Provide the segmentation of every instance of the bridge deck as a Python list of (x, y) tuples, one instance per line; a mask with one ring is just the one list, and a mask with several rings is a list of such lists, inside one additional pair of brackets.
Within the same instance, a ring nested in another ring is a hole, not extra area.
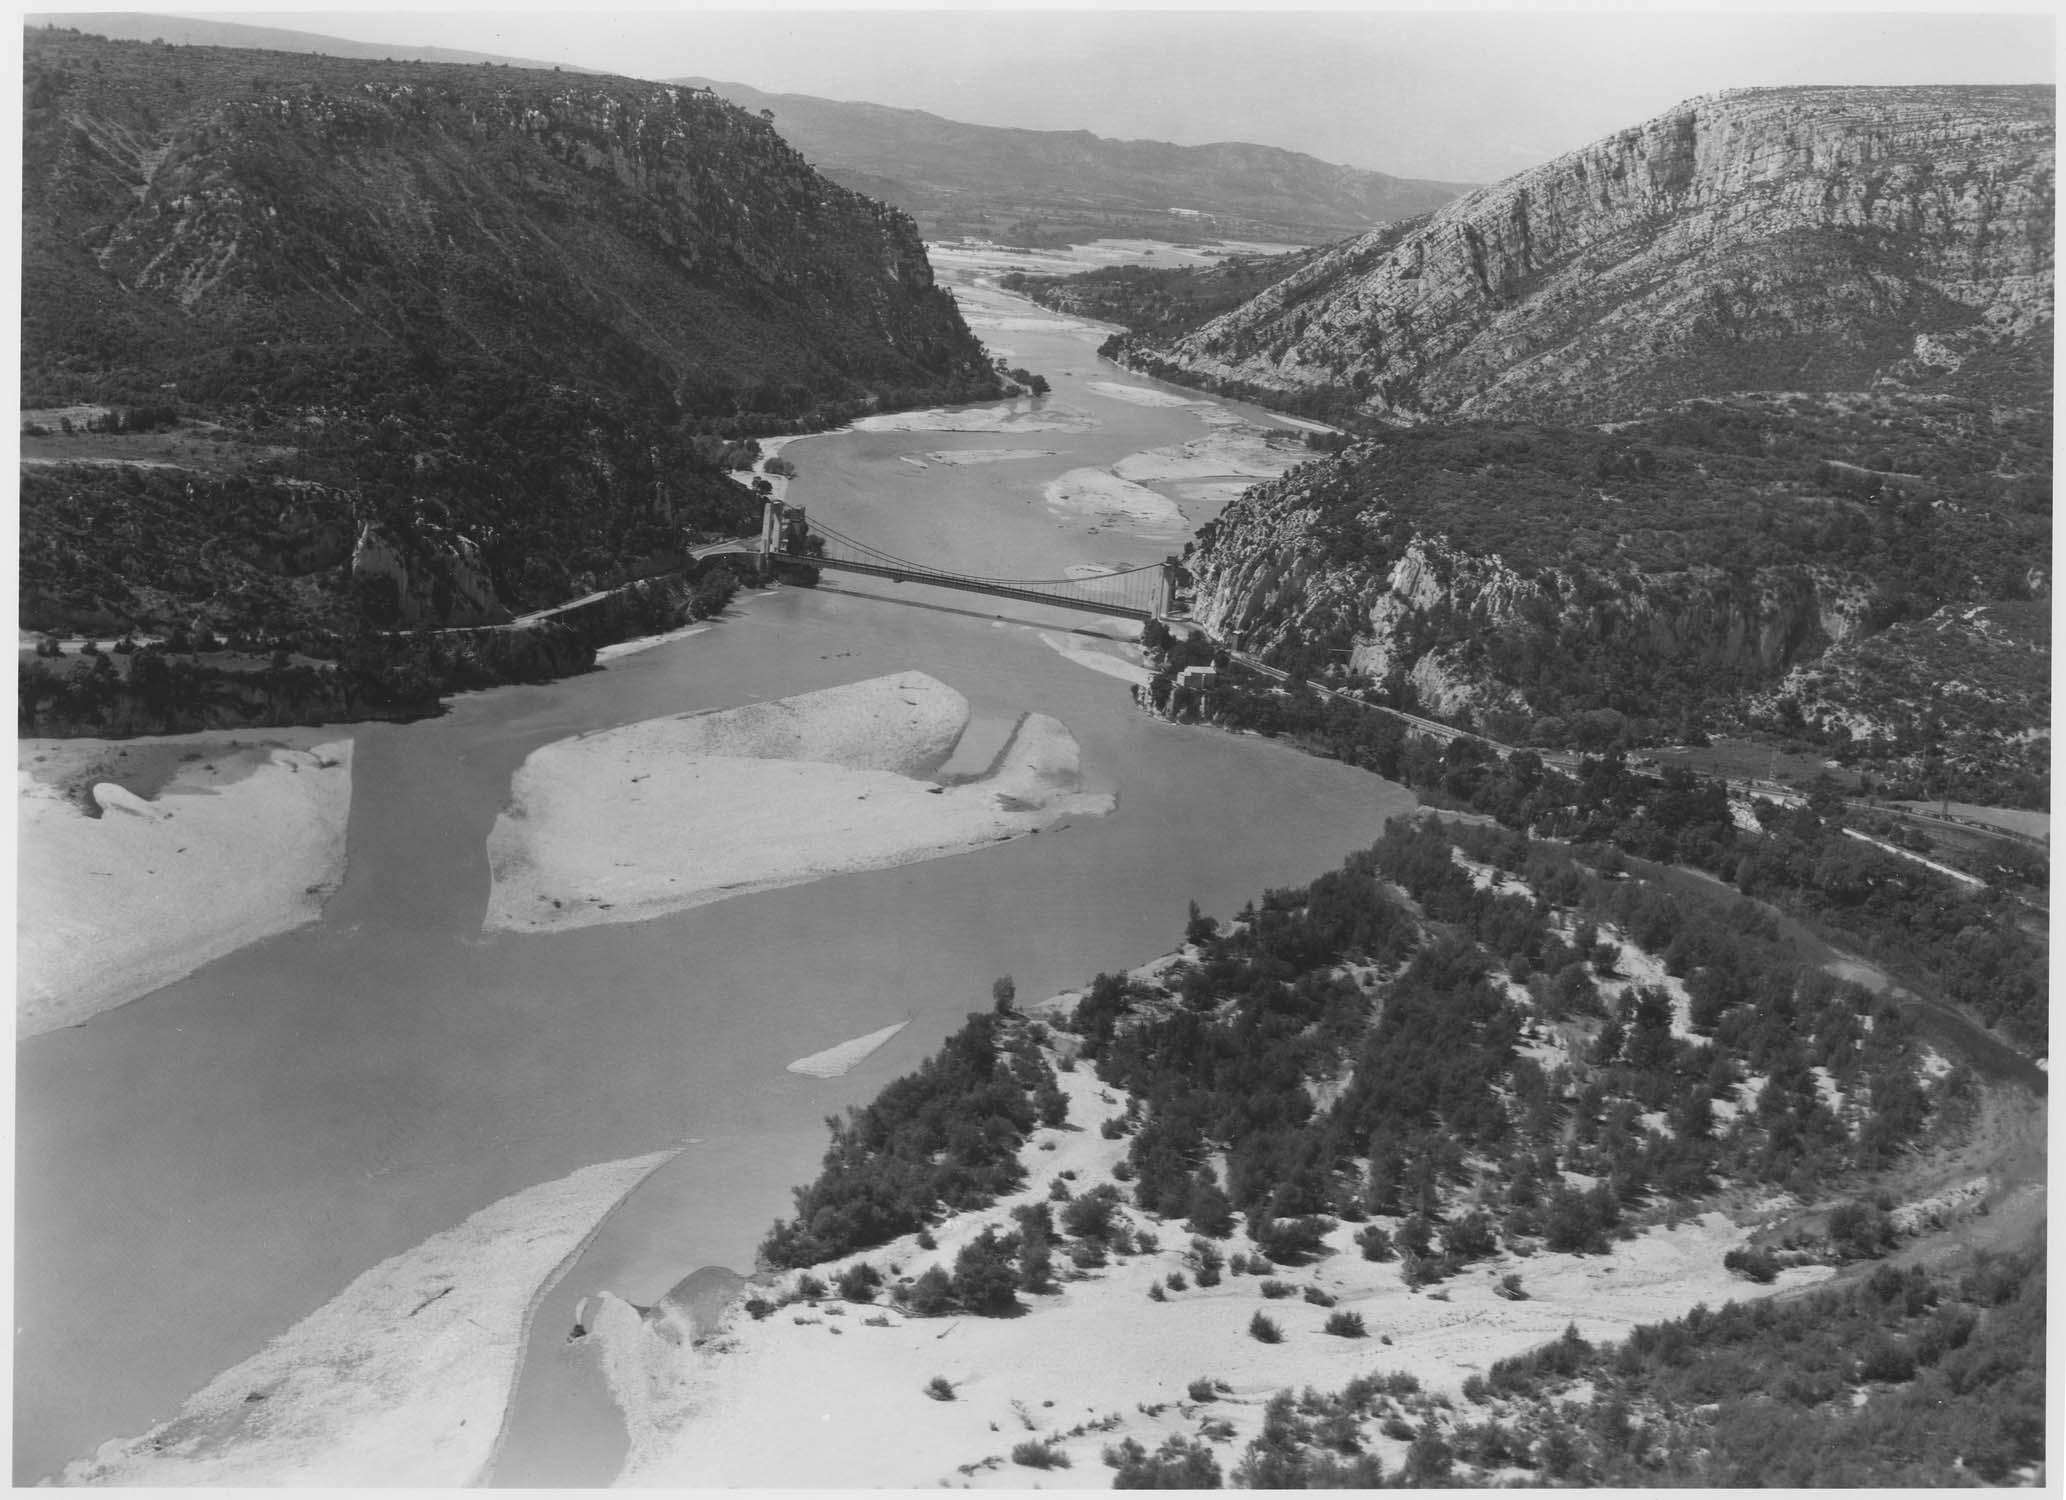
[(919, 583), (1144, 622), (1153, 617), (1149, 610), (1088, 598), (1055, 594), (995, 581), (843, 558), (824, 556), (781, 559), (817, 567), (838, 569), (889, 578), (893, 581)]

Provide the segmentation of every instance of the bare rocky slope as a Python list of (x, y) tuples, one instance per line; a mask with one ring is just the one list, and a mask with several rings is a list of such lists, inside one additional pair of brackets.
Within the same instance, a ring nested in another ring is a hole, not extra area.
[(1717, 390), (1859, 388), (1880, 375), (1932, 377), (2006, 344), (2051, 339), (2054, 196), (2054, 94), (2051, 88), (1752, 89), (1693, 100), (1647, 122), (1463, 198), (1416, 223), (1373, 231), (1343, 244), (1242, 306), (1175, 340), (1128, 350), (1133, 361), (1191, 382), (1229, 384), (1282, 395), (1341, 393), (1344, 408), (1374, 417), (1501, 416), (1597, 419)]

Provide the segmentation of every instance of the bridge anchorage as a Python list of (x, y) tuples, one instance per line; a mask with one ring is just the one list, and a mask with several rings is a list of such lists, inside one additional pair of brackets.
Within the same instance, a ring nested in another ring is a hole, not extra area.
[(809, 565), (1029, 602), (1138, 621), (1171, 618), (1179, 610), (1179, 583), (1185, 573), (1176, 555), (1160, 563), (1079, 578), (1043, 579), (1002, 579), (952, 572), (882, 551), (820, 523), (812, 525), (803, 507), (769, 499), (765, 505), (758, 552), (759, 566), (765, 574), (783, 560)]

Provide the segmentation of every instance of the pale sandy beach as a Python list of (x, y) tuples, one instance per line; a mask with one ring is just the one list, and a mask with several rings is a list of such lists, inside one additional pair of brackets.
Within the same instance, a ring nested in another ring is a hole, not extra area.
[(353, 742), (330, 731), (269, 730), (233, 736), (216, 733), (119, 742), (26, 740), (20, 743), (18, 780), (17, 1033), (22, 1038), (72, 1024), (150, 993), (241, 947), (316, 919), (345, 872)]
[(963, 695), (925, 674), (909, 672), (732, 710), (653, 720), (550, 744), (532, 753), (513, 778), (511, 800), (487, 838), (492, 881), (484, 930), (547, 931), (604, 923), (640, 921), (752, 891), (953, 854), (1112, 809), (1111, 795), (1083, 792), (1077, 744), (1064, 725), (1042, 714), (1025, 716), (986, 776), (954, 783), (923, 779), (948, 757), (970, 718)]
[(136, 1438), (114, 1440), (65, 1469), (63, 1483), (126, 1485), (460, 1486), (478, 1482), (491, 1462), (532, 1312), (540, 1296), (617, 1202), (675, 1153), (665, 1151), (585, 1168), (503, 1199), (451, 1229), (365, 1272), (328, 1303), (189, 1399), (175, 1419)]

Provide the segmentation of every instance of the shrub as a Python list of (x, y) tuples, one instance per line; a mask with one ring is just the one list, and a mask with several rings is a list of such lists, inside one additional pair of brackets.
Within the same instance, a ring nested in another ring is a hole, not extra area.
[(1529, 1294), (1524, 1290), (1519, 1273), (1510, 1272), (1502, 1276), (1495, 1290), (1495, 1294), (1507, 1300), (1528, 1300)]
[(1112, 1484), (1113, 1489), (1218, 1489), (1224, 1486), (1224, 1475), (1205, 1442), (1171, 1433), (1152, 1456), (1136, 1440), (1129, 1438), (1118, 1445), (1104, 1450), (1103, 1461), (1116, 1470)]
[(944, 1377), (935, 1375), (927, 1384), (924, 1389), (926, 1395), (935, 1401), (946, 1402), (956, 1400), (956, 1387)]
[(1318, 1287), (1309, 1285), (1303, 1289), (1303, 1298), (1308, 1303), (1325, 1308), (1334, 1306), (1337, 1298)]
[(1174, 1271), (1169, 1274), (1166, 1280), (1168, 1290), (1179, 1292), (1187, 1290), (1189, 1284), (1181, 1271)]
[(1032, 1440), (1015, 1445), (1011, 1453), (1012, 1462), (1022, 1466), (1046, 1470), (1071, 1467), (1070, 1458), (1052, 1442)]
[(744, 1304), (745, 1309), (755, 1321), (765, 1320), (776, 1309), (776, 1304), (759, 1297), (750, 1297)]
[(1014, 1245), (998, 1237), (993, 1229), (986, 1227), (981, 1234), (964, 1246), (957, 1256), (952, 1283), (952, 1296), (969, 1312), (979, 1316), (1007, 1316), (1019, 1310), (1017, 1298), (1018, 1276), (1013, 1264)]
[(1779, 1268), (1777, 1259), (1771, 1251), (1761, 1246), (1742, 1246), (1730, 1250), (1724, 1257), (1723, 1263), (1726, 1269), (1738, 1273), (1759, 1284), (1767, 1284), (1775, 1279)]
[(1324, 1326), (1324, 1333), (1346, 1338), (1363, 1338), (1367, 1333), (1363, 1318), (1359, 1313), (1347, 1310), (1340, 1310), (1331, 1314)]
[(915, 1316), (924, 1317), (942, 1316), (955, 1306), (951, 1279), (944, 1269), (936, 1265), (928, 1268), (911, 1286), (908, 1296), (908, 1308)]
[(823, 1298), (826, 1294), (826, 1284), (814, 1275), (806, 1273), (799, 1277), (794, 1287), (795, 1296), (808, 1302), (814, 1302)]
[(1157, 1281), (1150, 1283), (1147, 1294), (1150, 1300), (1161, 1302), (1167, 1302), (1167, 1295), (1162, 1282)]
[(1296, 1289), (1289, 1284), (1271, 1278), (1261, 1282), (1260, 1290), (1263, 1297), (1270, 1300), (1285, 1299), (1291, 1297)]
[(917, 1234), (916, 1243), (919, 1249), (928, 1251), (937, 1249), (937, 1240), (928, 1228), (923, 1228)]
[(837, 1285), (840, 1296), (849, 1302), (871, 1303), (882, 1283), (882, 1274), (867, 1262), (858, 1262), (848, 1267), (837, 1279)]
[(1278, 1324), (1258, 1311), (1252, 1318), (1248, 1330), (1250, 1336), (1259, 1342), (1273, 1344), (1281, 1342), (1283, 1337), (1282, 1331)]
[(1268, 1259), (1278, 1264), (1303, 1264), (1324, 1250), (1324, 1236), (1335, 1228), (1337, 1221), (1323, 1216), (1311, 1215), (1269, 1219), (1254, 1226), (1251, 1232), (1259, 1248)]
[(1380, 1226), (1373, 1224), (1367, 1226), (1356, 1235), (1356, 1240), (1364, 1259), (1375, 1262), (1384, 1262), (1392, 1260), (1396, 1254), (1390, 1234)]
[(1201, 1377), (1192, 1381), (1187, 1388), (1187, 1395), (1191, 1401), (1201, 1403), (1216, 1401), (1218, 1393), (1214, 1381), (1208, 1377)]

